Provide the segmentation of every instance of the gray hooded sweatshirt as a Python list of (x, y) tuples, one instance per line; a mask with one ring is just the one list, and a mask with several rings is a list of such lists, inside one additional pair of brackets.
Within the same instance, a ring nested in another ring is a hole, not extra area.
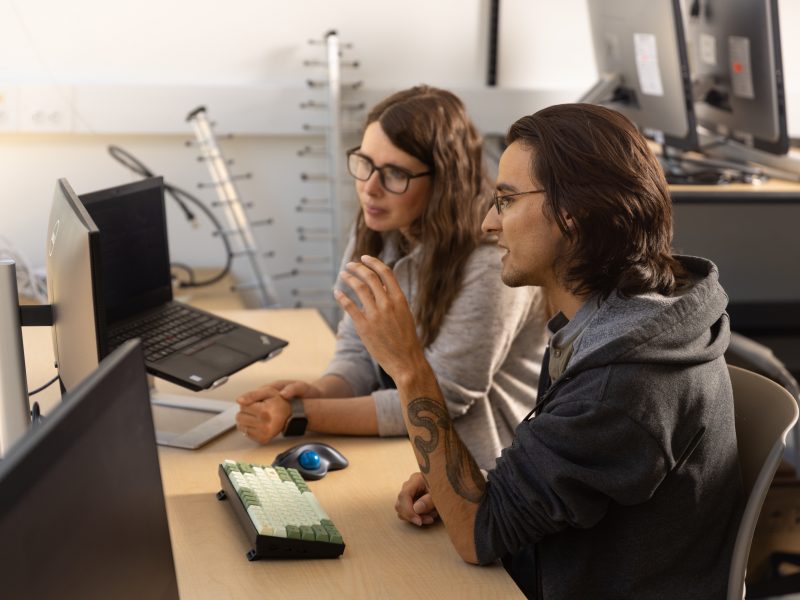
[(604, 301), (592, 300), (565, 327), (584, 327), (565, 370), (539, 402), (537, 414), (518, 425), (512, 445), (504, 450), (488, 477), (487, 489), (475, 519), (475, 544), (481, 564), (501, 559), (527, 596), (549, 599), (577, 599), (724, 598), (735, 533), (744, 503), (737, 457), (731, 386), (723, 354), (730, 338), (726, 295), (719, 284), (716, 266), (702, 258), (679, 258), (696, 279), (690, 289), (669, 297), (653, 294), (624, 298), (615, 293)]

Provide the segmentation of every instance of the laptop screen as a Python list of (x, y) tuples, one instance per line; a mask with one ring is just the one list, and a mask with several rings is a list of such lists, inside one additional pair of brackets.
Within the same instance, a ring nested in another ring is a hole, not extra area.
[(161, 177), (155, 177), (132, 183), (81, 195), (81, 200), (100, 231), (102, 286), (108, 323), (112, 323), (172, 300), (171, 278), (164, 197), (164, 185)]

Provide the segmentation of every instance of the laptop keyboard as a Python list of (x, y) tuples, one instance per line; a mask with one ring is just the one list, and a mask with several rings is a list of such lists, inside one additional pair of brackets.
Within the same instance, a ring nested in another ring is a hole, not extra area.
[(247, 556), (250, 561), (260, 558), (336, 558), (344, 552), (345, 545), (341, 534), (297, 470), (290, 468), (276, 467), (226, 460), (218, 468), (222, 490), (217, 496), (219, 500), (228, 499), (252, 546)]
[[(237, 327), (234, 323), (211, 316), (206, 313), (192, 310), (184, 306), (173, 304), (156, 313), (150, 313), (142, 318), (111, 329), (109, 339), (109, 352), (129, 339), (141, 338), (146, 360), (152, 362), (160, 360), (178, 351), (186, 349), (208, 338), (231, 331)], [(194, 349), (199, 350), (202, 345)]]

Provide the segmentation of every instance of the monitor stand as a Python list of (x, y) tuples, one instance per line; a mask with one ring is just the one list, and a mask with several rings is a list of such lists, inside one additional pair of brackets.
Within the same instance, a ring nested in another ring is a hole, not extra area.
[(30, 424), (29, 400), (26, 376), (16, 275), (15, 262), (10, 259), (0, 259), (0, 459), (6, 454), (9, 448), (25, 435)]
[(732, 164), (743, 165), (750, 164), (757, 165), (764, 174), (779, 179), (800, 182), (800, 158), (789, 154), (781, 155), (773, 154), (750, 147), (724, 136), (712, 132), (702, 127), (697, 127), (701, 150), (704, 155), (718, 159), (722, 159)]
[(197, 449), (226, 432), (235, 426), (235, 417), (239, 410), (238, 404), (229, 401), (164, 393), (155, 389), (153, 376), (148, 374), (148, 381), (150, 385), (151, 403), (155, 406), (208, 413), (212, 416), (187, 431), (178, 433), (174, 432), (156, 430), (156, 440), (159, 445), (188, 449)]
[(773, 177), (783, 179), (792, 178), (791, 174), (760, 165), (741, 161), (727, 160), (700, 155), (694, 156), (681, 150), (662, 144), (660, 154), (658, 158), (669, 184), (674, 185), (720, 185), (734, 183), (761, 183)]
[(667, 181), (670, 185), (721, 185), (733, 183), (753, 183), (766, 180), (767, 176), (761, 169), (727, 161), (708, 159), (701, 156), (695, 157), (688, 156), (680, 150), (662, 145), (662, 151), (658, 158), (666, 177)]

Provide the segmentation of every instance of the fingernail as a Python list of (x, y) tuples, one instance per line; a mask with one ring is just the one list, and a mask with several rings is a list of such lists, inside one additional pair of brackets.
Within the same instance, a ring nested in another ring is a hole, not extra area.
[(421, 500), (418, 500), (413, 506), (415, 512), (420, 513), (425, 512), (427, 509), (425, 502)]
[(422, 526), (422, 521), (420, 517), (416, 517), (412, 519), (412, 521), (413, 523), (418, 526)]

